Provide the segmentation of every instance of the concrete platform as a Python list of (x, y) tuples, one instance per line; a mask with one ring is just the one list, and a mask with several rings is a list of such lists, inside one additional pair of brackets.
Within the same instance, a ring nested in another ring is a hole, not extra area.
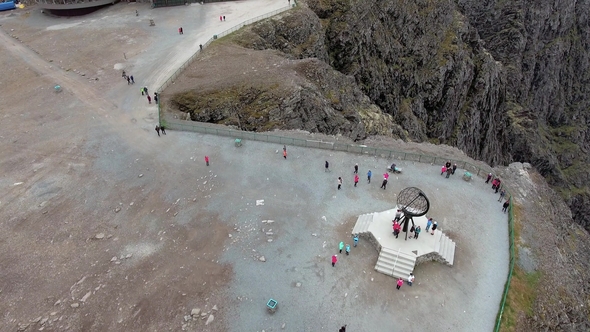
[(422, 230), (417, 240), (413, 238), (414, 233), (408, 232), (406, 241), (406, 233), (402, 232), (396, 239), (393, 233), (392, 224), (397, 208), (393, 209), (359, 216), (352, 233), (369, 239), (380, 253), (375, 267), (377, 271), (397, 278), (401, 277), (405, 279), (414, 269), (415, 265), (428, 261), (437, 261), (452, 266), (453, 264), (456, 244), (439, 229), (432, 233), (426, 232), (427, 216), (413, 218), (415, 227), (420, 226)]

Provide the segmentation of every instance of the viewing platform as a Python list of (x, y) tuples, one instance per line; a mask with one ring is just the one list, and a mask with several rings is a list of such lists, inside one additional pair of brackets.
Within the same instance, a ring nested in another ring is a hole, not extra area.
[(409, 273), (413, 272), (415, 266), (426, 261), (437, 261), (452, 266), (454, 261), (454, 256), (456, 244), (439, 229), (435, 230), (434, 235), (426, 231), (427, 216), (413, 218), (415, 226), (420, 226), (422, 230), (417, 240), (413, 238), (414, 233), (408, 233), (408, 237), (405, 241), (406, 233), (401, 232), (397, 239), (393, 234), (392, 224), (397, 208), (389, 210), (360, 215), (351, 233), (356, 234), (371, 241), (379, 252), (379, 256), (374, 270), (396, 278), (407, 279)]

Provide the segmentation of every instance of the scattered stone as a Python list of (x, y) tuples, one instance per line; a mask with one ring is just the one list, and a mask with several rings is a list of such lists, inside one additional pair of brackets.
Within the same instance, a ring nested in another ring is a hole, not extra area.
[(274, 220), (267, 220), (267, 223), (270, 224), (274, 223)]
[(34, 323), (37, 323), (44, 317), (40, 316), (35, 319), (31, 321)]
[(184, 317), (184, 321), (186, 322), (190, 320), (192, 318), (190, 316), (186, 315)]
[(113, 262), (117, 261), (118, 258), (115, 256), (113, 257), (112, 257), (110, 261)]
[(315, 237), (317, 237), (317, 233), (312, 233), (311, 235)]
[(105, 236), (105, 234), (103, 233), (99, 233), (95, 235), (95, 239), (103, 239)]
[(143, 177), (143, 174), (139, 174), (138, 176), (139, 178)]
[(134, 204), (134, 202), (132, 202), (128, 205), (133, 206)]
[(73, 308), (78, 308), (79, 307), (79, 303), (72, 303), (70, 306)]
[(132, 254), (128, 254), (124, 257), (127, 259), (132, 257)]
[(116, 207), (114, 210), (115, 214), (116, 213), (120, 212), (121, 208), (120, 207)]
[(283, 323), (281, 327), (281, 329), (285, 329), (286, 323)]
[(88, 291), (81, 299), (81, 300), (79, 301), (84, 302), (90, 297), (91, 293), (91, 291)]
[(48, 201), (44, 201), (38, 205), (40, 206), (38, 207), (43, 207), (47, 205)]
[(207, 317), (207, 313), (203, 312), (201, 314), (202, 319), (203, 318)]
[(229, 238), (232, 238), (232, 234), (228, 234)]
[(274, 239), (271, 238), (267, 239), (267, 242), (272, 242), (273, 240)]
[(259, 261), (264, 262), (266, 262), (266, 260), (264, 256), (260, 256), (259, 259)]
[(218, 309), (217, 305), (214, 305), (212, 309), (214, 311), (218, 311)]
[(273, 235), (275, 233), (271, 232), (266, 232), (266, 235), (269, 236)]
[(199, 315), (201, 311), (200, 308), (193, 308), (191, 311), (191, 316), (197, 316)]
[(50, 315), (50, 316), (54, 316), (58, 313), (54, 311), (55, 312), (51, 312)]
[(302, 284), (299, 282), (298, 282), (294, 285), (297, 287), (301, 287)]
[(346, 296), (349, 294), (345, 293), (344, 297), (348, 297)]
[(119, 261), (117, 261), (113, 264), (119, 265), (122, 263)]
[(20, 332), (25, 331), (29, 326), (29, 324), (27, 323), (23, 324), (19, 324), (18, 327), (17, 331)]
[(214, 318), (214, 315), (210, 314), (212, 315), (208, 315), (210, 316), (208, 317), (206, 322), (205, 325), (208, 325), (213, 322)]
[(46, 318), (43, 318), (39, 323), (40, 325), (44, 325), (48, 320), (47, 316)]

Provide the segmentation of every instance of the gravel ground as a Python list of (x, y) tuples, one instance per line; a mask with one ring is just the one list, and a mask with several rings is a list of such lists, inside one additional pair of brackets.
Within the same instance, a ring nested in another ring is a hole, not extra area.
[[(288, 146), (288, 160), (282, 159), (281, 146), (248, 141), (240, 148), (233, 148), (231, 139), (204, 135), (174, 133), (189, 141), (196, 141), (215, 150), (212, 154), (212, 166), (225, 190), (223, 195), (213, 195), (206, 207), (207, 211), (220, 213), (220, 219), (234, 229), (222, 260), (232, 265), (235, 276), (227, 293), (231, 306), (231, 331), (279, 330), (283, 324), (297, 331), (335, 330), (339, 325), (348, 324), (352, 331), (382, 331), (401, 330), (484, 331), (492, 329), (507, 272), (508, 252), (506, 215), (501, 212), (501, 204), (489, 186), (479, 178), (469, 183), (462, 180), (459, 173), (450, 179), (442, 178), (438, 165), (398, 162), (404, 169), (403, 174), (394, 177), (386, 191), (379, 189), (380, 174), (391, 161), (373, 157)], [(361, 243), (349, 257), (341, 257), (335, 269), (330, 266), (329, 258), (335, 253), (338, 241), (346, 241), (358, 214), (388, 209), (395, 205), (396, 193), (408, 186), (416, 186), (424, 190), (432, 202), (428, 215), (437, 219), (442, 230), (457, 242), (455, 266), (451, 268), (437, 263), (426, 263), (416, 268), (417, 285), (396, 292), (393, 279), (372, 271), (378, 253), (369, 243)], [(369, 185), (362, 181), (357, 189), (352, 186), (352, 172), (354, 163), (359, 163), (361, 176), (370, 168), (376, 179)], [(280, 310), (270, 317), (265, 311), (265, 303), (270, 297), (280, 302)], [(336, 180), (339, 175), (344, 179), (343, 190), (336, 191)], [(324, 172), (324, 160), (330, 161), (331, 173)], [(256, 200), (264, 200), (264, 205), (256, 206)], [(260, 256), (265, 256), (266, 262), (257, 261)], [(271, 225), (262, 220), (275, 220)]]
[[(3, 325), (9, 329), (40, 316), (61, 318), (45, 330), (105, 331), (179, 330), (193, 307), (209, 311), (216, 304), (215, 322), (207, 327), (199, 321), (183, 326), (194, 331), (241, 331), (280, 330), (333, 331), (347, 323), (350, 331), (437, 330), (491, 330), (505, 280), (508, 260), (506, 218), (490, 188), (479, 179), (467, 184), (457, 176), (448, 180), (439, 176), (439, 165), (398, 162), (405, 172), (391, 181), (387, 191), (379, 190), (377, 178), (391, 161), (337, 152), (288, 147), (288, 161), (275, 152), (283, 147), (248, 141), (240, 148), (235, 148), (231, 139), (190, 133), (172, 132), (159, 139), (153, 129), (156, 111), (137, 91), (140, 85), (156, 87), (203, 42), (219, 30), (218, 13), (239, 13), (244, 20), (285, 5), (261, 0), (150, 10), (139, 4), (121, 4), (82, 18), (51, 19), (30, 8), (30, 16), (2, 17), (2, 30), (15, 34), (36, 52), (13, 46), (9, 37), (3, 37), (2, 60), (2, 89), (1, 159), (0, 233), (5, 234), (0, 243), (1, 272), (2, 296)], [(458, 245), (453, 268), (430, 262), (416, 268), (416, 285), (395, 291), (393, 279), (372, 271), (378, 252), (364, 241), (333, 269), (328, 262), (339, 241), (347, 239), (358, 214), (389, 209), (395, 204), (395, 194), (408, 185), (422, 188), (432, 201), (430, 214)], [(145, 39), (132, 45), (134, 55), (125, 62), (109, 56), (126, 48), (96, 39), (75, 39), (80, 30), (90, 33), (126, 33), (124, 22), (140, 30)], [(62, 53), (61, 61), (84, 65), (83, 72), (66, 71), (53, 59), (54, 41), (42, 37), (54, 33), (58, 24), (61, 38), (78, 40), (67, 47), (92, 50), (99, 44), (105, 63), (88, 65), (86, 52)], [(352, 188), (352, 166), (358, 162), (363, 175), (370, 166), (376, 176), (373, 184)], [(129, 88), (114, 68), (120, 63), (133, 72), (139, 84)], [(278, 299), (280, 310), (271, 317), (264, 309), (269, 297)], [(131, 253), (133, 257), (114, 265), (111, 256)], [(344, 177), (344, 190), (336, 192), (336, 177)], [(156, 19), (156, 28), (143, 24), (148, 15)], [(51, 90), (57, 81), (65, 90), (58, 95)], [(330, 160), (332, 172), (324, 173), (323, 160)], [(185, 30), (184, 37), (175, 33), (180, 22)], [(135, 23), (134, 9), (140, 8), (141, 20)], [(212, 159), (208, 169), (202, 158), (207, 153)], [(105, 233), (105, 239), (92, 240), (97, 233)], [(99, 84), (87, 79), (100, 76)], [(275, 220), (269, 226), (261, 220)], [(264, 206), (254, 204), (264, 198)], [(92, 295), (80, 301), (89, 290)]]

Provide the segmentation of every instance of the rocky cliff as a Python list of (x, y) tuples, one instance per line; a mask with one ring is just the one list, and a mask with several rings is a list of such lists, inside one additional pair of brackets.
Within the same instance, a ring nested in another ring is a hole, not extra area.
[[(564, 198), (572, 210), (574, 220), (590, 229), (589, 158), (586, 152), (590, 143), (588, 128), (589, 96), (589, 38), (588, 15), (590, 0), (536, 1), (470, 0), (307, 0), (297, 9), (245, 29), (232, 37), (233, 43), (252, 50), (276, 50), (279, 56), (295, 61), (317, 61), (327, 64), (335, 73), (324, 72), (319, 80), (298, 73), (302, 80), (287, 91), (303, 91), (300, 97), (281, 94), (272, 108), (275, 120), (265, 115), (243, 129), (254, 130), (295, 127), (332, 134), (340, 133), (357, 140), (373, 134), (383, 134), (420, 142), (443, 143), (456, 146), (474, 158), (496, 165), (516, 161), (530, 161)], [(184, 107), (202, 110), (205, 106), (196, 102), (199, 98), (185, 99)], [(370, 110), (370, 116), (360, 117), (353, 115), (355, 109)], [(218, 122), (206, 116), (192, 114), (194, 120)], [(223, 107), (211, 107), (208, 101), (209, 113), (218, 114)], [(324, 114), (338, 115), (340, 120), (331, 122)], [(385, 125), (378, 126), (373, 119), (384, 119)], [(286, 115), (292, 121), (274, 121)], [(259, 91), (270, 91), (267, 87), (258, 85)], [(332, 102), (348, 96), (345, 103)], [(368, 101), (360, 97), (357, 91), (367, 96)], [(343, 113), (342, 105), (349, 107)]]

